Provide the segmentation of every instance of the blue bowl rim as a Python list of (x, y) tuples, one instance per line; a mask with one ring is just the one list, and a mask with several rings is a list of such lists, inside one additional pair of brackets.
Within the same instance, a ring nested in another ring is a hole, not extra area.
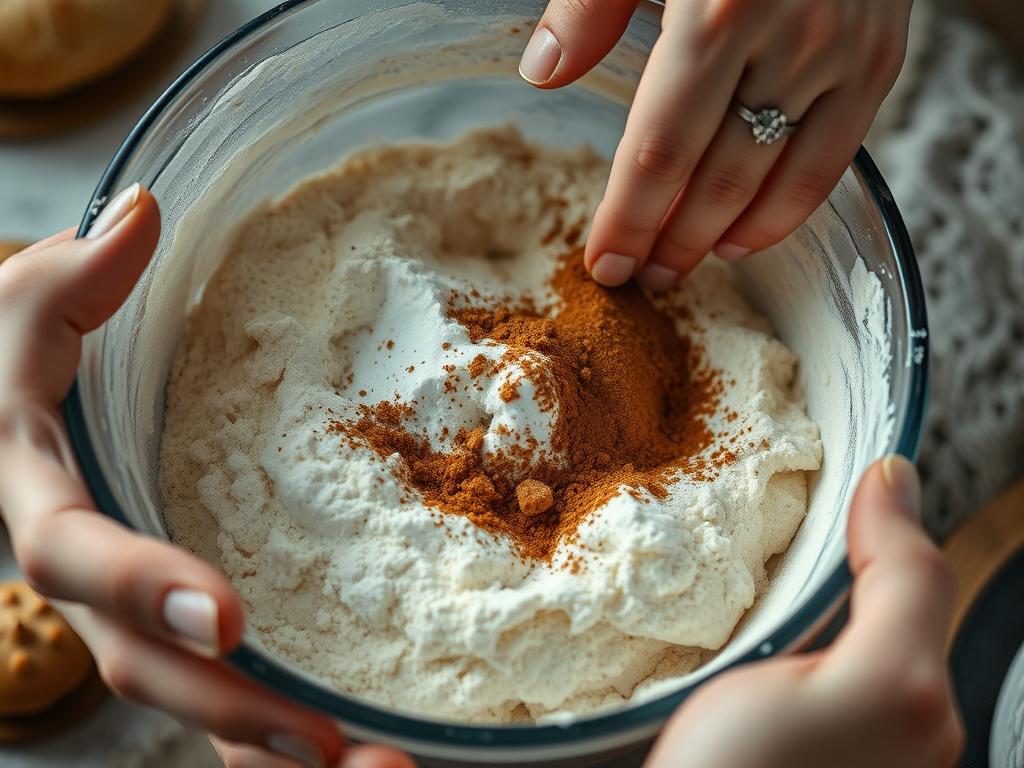
[[(703, 680), (637, 706), (578, 720), (568, 725), (484, 726), (429, 720), (386, 710), (326, 687), (296, 673), (244, 642), (225, 658), (239, 671), (302, 703), (318, 709), (343, 722), (375, 732), (400, 735), (403, 739), (445, 747), (508, 748), (560, 747), (597, 738), (605, 739), (616, 732), (648, 731), (667, 719)], [(866, 149), (861, 146), (852, 165), (877, 207), (896, 259), (900, 281), (906, 291), (908, 327), (917, 332), (914, 342), (916, 355), (911, 366), (908, 408), (898, 433), (895, 451), (911, 459), (917, 455), (927, 398), (928, 354), (925, 295), (911, 240), (889, 189)], [(111, 186), (157, 120), (184, 90), (223, 54), (279, 17), (320, 0), (288, 0), (250, 21), (212, 47), (171, 84), (142, 117), (119, 148), (99, 182), (76, 235), (83, 238), (113, 191)], [(835, 607), (850, 589), (851, 577), (845, 558), (803, 606), (756, 648), (744, 654), (716, 673), (769, 656), (779, 649), (790, 648), (804, 640), (809, 630)], [(69, 436), (89, 488), (100, 512), (133, 529), (102, 474), (86, 424), (77, 377), (62, 406)]]

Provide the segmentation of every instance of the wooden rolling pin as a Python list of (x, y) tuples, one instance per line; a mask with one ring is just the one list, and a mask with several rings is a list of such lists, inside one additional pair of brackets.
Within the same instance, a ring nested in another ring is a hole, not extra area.
[(1007, 560), (1024, 545), (1024, 480), (1021, 480), (979, 512), (966, 520), (952, 535), (945, 544), (944, 551), (952, 566), (957, 580), (953, 619), (947, 641), (947, 649), (951, 648), (958, 629), (970, 608), (985, 586)]

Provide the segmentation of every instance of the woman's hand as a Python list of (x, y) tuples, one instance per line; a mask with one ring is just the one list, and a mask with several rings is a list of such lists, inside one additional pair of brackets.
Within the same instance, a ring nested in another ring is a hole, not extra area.
[[(658, 291), (689, 272), (712, 250), (725, 259), (735, 259), (778, 242), (797, 228), (827, 197), (850, 162), (902, 66), (912, 0), (667, 0), (659, 39), (652, 50), (613, 163), (606, 194), (597, 211), (585, 251), (585, 263), (595, 280), (606, 285), (620, 285), (635, 275), (642, 285)], [(621, 35), (639, 0), (551, 0), (525, 52), (519, 69), (525, 80), (544, 88), (561, 87), (574, 81), (602, 60)], [(755, 112), (764, 107), (777, 107), (796, 127), (791, 136), (766, 145), (755, 143), (750, 124), (738, 116), (734, 99)]]
[[(0, 266), (0, 504), (20, 566), (32, 587), (54, 602), (92, 650), (106, 684), (127, 699), (167, 711), (216, 735), (216, 746), (229, 766), (328, 765), (343, 757), (343, 740), (330, 720), (275, 695), (223, 665), (217, 657), (239, 644), (244, 622), (241, 604), (230, 583), (216, 568), (179, 549), (129, 531), (96, 512), (82, 479), (57, 409), (71, 385), (79, 359), (81, 335), (102, 324), (126, 298), (148, 262), (159, 237), (160, 219), (156, 201), (135, 185), (112, 201), (93, 226), (88, 239), (74, 240), (70, 229), (15, 255)], [(412, 765), (404, 756), (378, 747), (345, 751), (343, 765), (384, 767)]]
[(777, 768), (806, 765), (859, 768), (937, 768), (953, 765), (963, 742), (962, 730), (953, 702), (944, 651), (954, 584), (946, 561), (918, 524), (919, 488), (915, 470), (904, 458), (890, 457), (869, 469), (858, 490), (852, 506), (848, 528), (849, 559), (854, 578), (850, 622), (833, 646), (821, 652), (775, 659), (737, 669), (699, 690), (673, 717), (646, 764), (648, 768)]

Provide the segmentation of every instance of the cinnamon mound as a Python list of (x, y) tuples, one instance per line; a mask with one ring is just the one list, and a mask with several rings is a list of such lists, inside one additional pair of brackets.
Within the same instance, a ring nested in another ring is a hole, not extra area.
[[(572, 536), (586, 516), (618, 494), (623, 485), (636, 497), (664, 498), (681, 472), (701, 479), (732, 455), (721, 451), (708, 456), (714, 437), (706, 422), (717, 406), (721, 391), (720, 375), (703, 364), (701, 345), (677, 333), (672, 318), (662, 312), (633, 284), (609, 290), (593, 282), (583, 267), (580, 250), (566, 254), (550, 284), (558, 298), (557, 307), (540, 310), (529, 304), (449, 309), (449, 316), (466, 326), (471, 341), (495, 340), (510, 349), (502, 360), (516, 360), (531, 379), (542, 411), (558, 405), (551, 443), (560, 461), (532, 460), (532, 456), (483, 455), (483, 428), (457, 433), (448, 452), (433, 451), (425, 437), (409, 433), (401, 422), (412, 410), (389, 401), (362, 407), (356, 423), (332, 425), (332, 430), (369, 444), (382, 458), (399, 452), (408, 467), (408, 483), (429, 507), (468, 517), (478, 527), (510, 537), (523, 557), (549, 561), (560, 539)], [(514, 472), (525, 464), (530, 467), (528, 479), (550, 488), (554, 502), (546, 511), (524, 510), (517, 497)], [(546, 365), (521, 356), (531, 351), (544, 356)]]

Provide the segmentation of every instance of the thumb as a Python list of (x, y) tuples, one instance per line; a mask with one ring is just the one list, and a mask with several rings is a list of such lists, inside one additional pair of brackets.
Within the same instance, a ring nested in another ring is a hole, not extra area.
[(160, 213), (154, 197), (136, 184), (115, 197), (98, 217), (86, 238), (73, 240), (67, 232), (30, 248), (4, 261), (0, 273), (0, 400), (18, 392), (45, 393), (47, 402), (59, 402), (70, 385), (78, 361), (80, 337), (103, 323), (124, 302), (148, 263), (160, 236)]
[(898, 667), (916, 660), (942, 661), (950, 616), (954, 584), (950, 569), (941, 553), (920, 526), (920, 485), (914, 466), (902, 456), (892, 455), (872, 465), (862, 480), (852, 504), (848, 526), (849, 563), (855, 579), (851, 599), (851, 623), (838, 642), (839, 655), (848, 658), (847, 653), (862, 659), (878, 656), (878, 649), (885, 649), (887, 660)]
[(557, 88), (573, 82), (592, 68), (611, 50), (622, 35), (639, 0), (551, 0), (547, 7), (524, 52), (519, 67), (520, 75), (532, 85), (547, 88)]

